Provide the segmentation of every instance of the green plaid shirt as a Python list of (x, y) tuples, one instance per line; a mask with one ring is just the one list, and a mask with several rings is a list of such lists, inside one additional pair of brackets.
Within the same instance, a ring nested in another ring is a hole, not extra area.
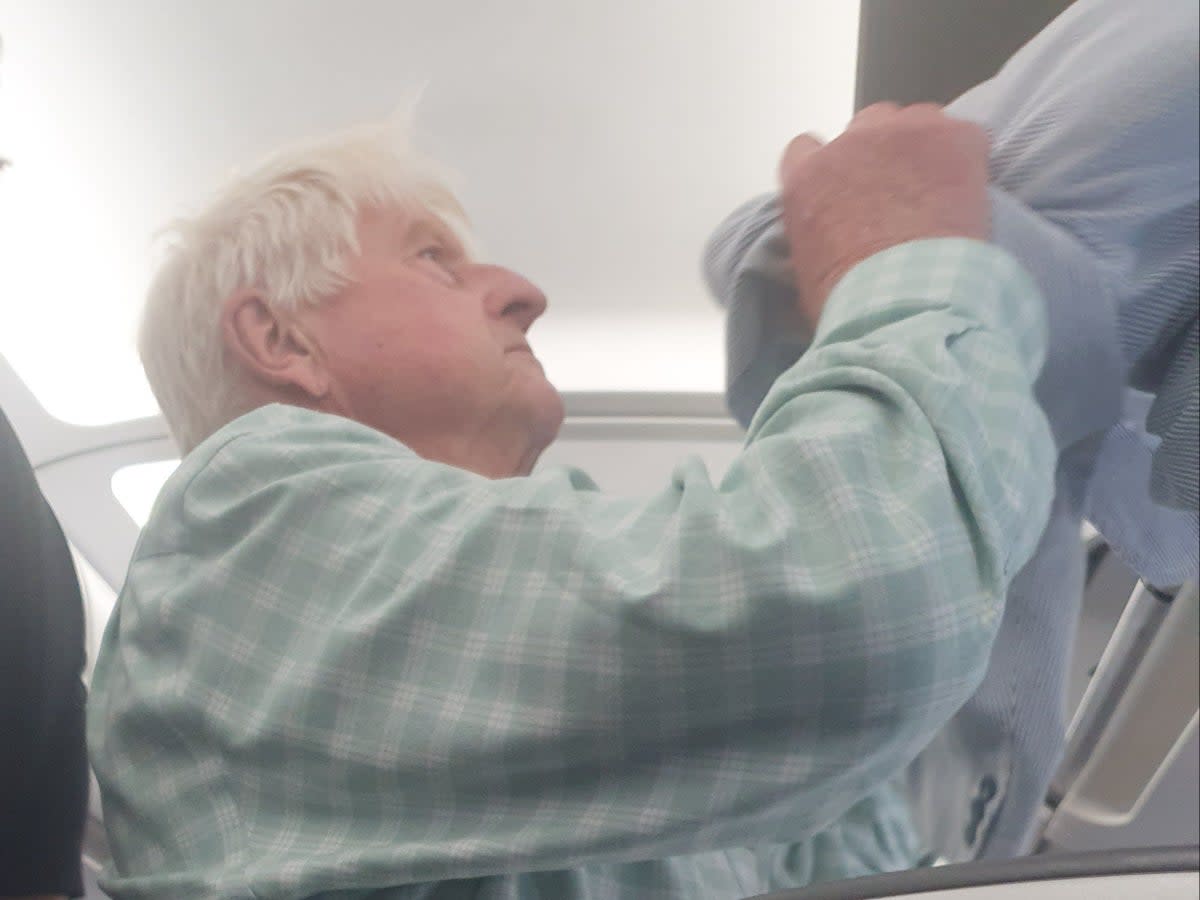
[(911, 865), (919, 849), (889, 783), (981, 680), (1009, 580), (1036, 546), (1052, 493), (1053, 443), (1030, 390), (1045, 349), (1040, 297), (1013, 260), (982, 242), (935, 239), (892, 248), (855, 268), (831, 296), (812, 349), (773, 387), (727, 475), (715, 485), (698, 459), (683, 460), (661, 492), (640, 502), (602, 494), (582, 472), (560, 468), (498, 482), (422, 459), (386, 435), (342, 418), (284, 406), (266, 406), (231, 423), (190, 454), (163, 489), (137, 548), (94, 674), (88, 734), (115, 862), (105, 885), (116, 898), (677, 898), (726, 900), (778, 887)]

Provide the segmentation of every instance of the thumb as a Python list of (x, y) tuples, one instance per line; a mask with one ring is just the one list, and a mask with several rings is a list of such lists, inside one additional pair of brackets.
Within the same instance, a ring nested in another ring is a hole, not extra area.
[(779, 165), (778, 175), (780, 182), (786, 184), (792, 172), (809, 156), (819, 150), (824, 146), (823, 142), (811, 133), (805, 133), (797, 136), (791, 140), (785, 149)]

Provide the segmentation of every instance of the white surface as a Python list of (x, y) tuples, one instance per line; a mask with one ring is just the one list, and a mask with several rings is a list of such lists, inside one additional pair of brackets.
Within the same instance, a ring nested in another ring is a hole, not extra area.
[(151, 414), (155, 408), (132, 349), (136, 315), (151, 269), (150, 237), (166, 220), (195, 208), (228, 171), (289, 140), (385, 114), (416, 86), (427, 85), (419, 118), (423, 146), (460, 172), (463, 198), (489, 258), (521, 270), (547, 291), (552, 309), (531, 335), (550, 375), (563, 390), (717, 390), (722, 380), (720, 316), (701, 285), (698, 260), (704, 237), (734, 205), (773, 186), (776, 162), (787, 141), (799, 131), (838, 132), (852, 111), (858, 3), (836, 0), (615, 0), (606, 3), (344, 0), (1, 0), (0, 148), (14, 163), (0, 180), (0, 354), (7, 357), (52, 415), (83, 425)]
[(145, 525), (157, 495), (165, 481), (178, 466), (178, 458), (126, 466), (113, 473), (111, 480), (112, 491), (119, 503), (139, 528)]

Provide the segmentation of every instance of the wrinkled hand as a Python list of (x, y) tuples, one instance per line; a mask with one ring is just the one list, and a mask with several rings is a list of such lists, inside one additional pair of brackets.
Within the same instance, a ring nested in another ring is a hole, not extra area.
[(853, 266), (878, 252), (906, 241), (938, 237), (988, 238), (989, 208), (986, 192), (989, 143), (983, 128), (945, 116), (939, 107), (927, 103), (903, 108), (882, 102), (859, 112), (842, 135), (825, 146), (810, 135), (800, 135), (789, 144), (780, 163), (783, 215), (798, 290), (801, 315), (814, 327), (831, 290)]

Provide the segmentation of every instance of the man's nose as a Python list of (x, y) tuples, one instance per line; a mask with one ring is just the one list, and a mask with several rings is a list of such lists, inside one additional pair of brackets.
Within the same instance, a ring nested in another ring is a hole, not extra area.
[(508, 319), (518, 324), (522, 332), (527, 331), (534, 321), (544, 313), (547, 306), (547, 299), (543, 292), (523, 276), (499, 266), (483, 265), (477, 267), (478, 276), (485, 287), (484, 301), (490, 315)]

